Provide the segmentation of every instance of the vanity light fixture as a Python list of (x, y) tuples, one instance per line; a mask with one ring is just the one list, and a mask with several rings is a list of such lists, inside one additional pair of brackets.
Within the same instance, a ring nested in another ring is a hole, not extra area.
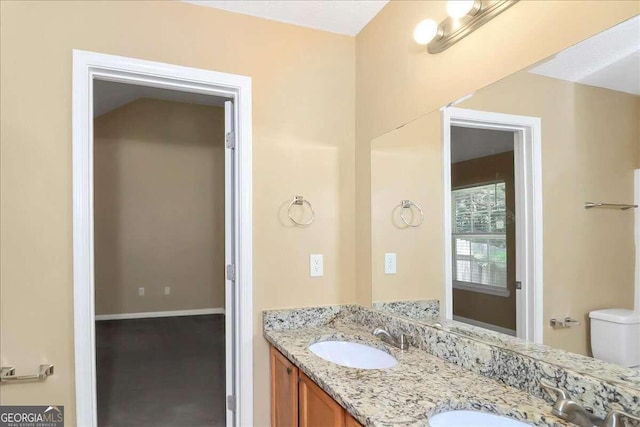
[(414, 38), (417, 43), (423, 45), (428, 44), (436, 35), (438, 31), (438, 25), (435, 20), (429, 19), (425, 19), (416, 26), (414, 30)]
[(480, 1), (470, 0), (453, 0), (447, 2), (447, 6), (446, 9), (449, 16), (454, 19), (459, 19), (467, 15), (474, 15), (479, 10), (481, 3)]
[(430, 19), (423, 20), (415, 27), (414, 36), (416, 43), (427, 46), (428, 52), (432, 54), (442, 52), (468, 35), (517, 2), (519, 0), (447, 0), (447, 12), (450, 16), (439, 24)]

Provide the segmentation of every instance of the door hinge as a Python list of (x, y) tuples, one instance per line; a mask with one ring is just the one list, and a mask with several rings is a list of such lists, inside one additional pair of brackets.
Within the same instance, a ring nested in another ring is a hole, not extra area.
[(236, 273), (235, 264), (228, 264), (226, 268), (226, 276), (227, 280), (234, 281), (236, 280)]
[(516, 281), (515, 284), (515, 289), (519, 290), (522, 289), (522, 282), (520, 281)]
[(235, 132), (231, 131), (229, 132), (227, 132), (225, 138), (226, 144), (226, 148), (233, 149), (235, 149), (236, 144), (235, 141)]
[(235, 395), (228, 395), (227, 398), (227, 409), (230, 411), (235, 412), (236, 410), (236, 399)]

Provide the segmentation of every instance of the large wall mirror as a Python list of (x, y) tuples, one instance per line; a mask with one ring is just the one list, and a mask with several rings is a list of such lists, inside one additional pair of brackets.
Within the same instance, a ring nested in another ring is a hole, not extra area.
[[(605, 318), (632, 326), (640, 317), (640, 261), (634, 239), (640, 232), (639, 200), (640, 170), (640, 16), (635, 17), (436, 111), (419, 118), (371, 141), (372, 253), (372, 301), (374, 308), (391, 311), (477, 338), (516, 347), (530, 341), (589, 357), (595, 356), (590, 313), (610, 309), (623, 309), (604, 313)], [(631, 336), (631, 346), (640, 346), (640, 325)], [(633, 366), (628, 360), (609, 360), (624, 370)], [(625, 374), (640, 383), (640, 374), (630, 368)]]

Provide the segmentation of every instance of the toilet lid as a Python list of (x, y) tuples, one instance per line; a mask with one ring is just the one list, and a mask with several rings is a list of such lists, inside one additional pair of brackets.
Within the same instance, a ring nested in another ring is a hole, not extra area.
[(602, 310), (591, 311), (588, 316), (592, 319), (596, 319), (615, 323), (624, 324), (640, 324), (640, 312), (626, 309), (606, 309)]

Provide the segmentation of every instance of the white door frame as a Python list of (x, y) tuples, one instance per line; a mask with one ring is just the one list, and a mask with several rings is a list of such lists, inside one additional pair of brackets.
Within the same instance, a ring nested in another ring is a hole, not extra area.
[[(93, 80), (97, 79), (226, 97), (234, 100), (236, 122), (235, 175), (235, 247), (236, 277), (235, 286), (227, 286), (227, 294), (231, 288), (236, 302), (234, 348), (236, 359), (235, 379), (236, 403), (235, 418), (232, 411), (227, 410), (227, 418), (233, 420), (235, 425), (253, 425), (253, 323), (252, 216), (252, 134), (251, 77), (236, 75), (117, 56), (74, 50), (73, 55), (72, 153), (73, 157), (73, 222), (75, 382), (77, 426), (89, 427), (97, 425), (94, 282), (93, 129)], [(225, 307), (229, 314), (232, 307)]]
[(515, 180), (516, 194), (522, 197), (516, 197), (516, 239), (517, 245), (516, 280), (522, 282), (522, 290), (517, 290), (516, 302), (517, 316), (517, 336), (536, 343), (542, 343), (544, 326), (543, 311), (543, 238), (542, 197), (541, 132), (541, 118), (488, 112), (450, 107), (442, 109), (442, 118), (444, 205), (444, 297), (445, 316), (448, 320), (453, 318), (452, 244), (451, 239), (452, 226), (451, 221), (451, 125), (455, 126), (510, 131), (515, 133), (514, 155), (515, 161)]

